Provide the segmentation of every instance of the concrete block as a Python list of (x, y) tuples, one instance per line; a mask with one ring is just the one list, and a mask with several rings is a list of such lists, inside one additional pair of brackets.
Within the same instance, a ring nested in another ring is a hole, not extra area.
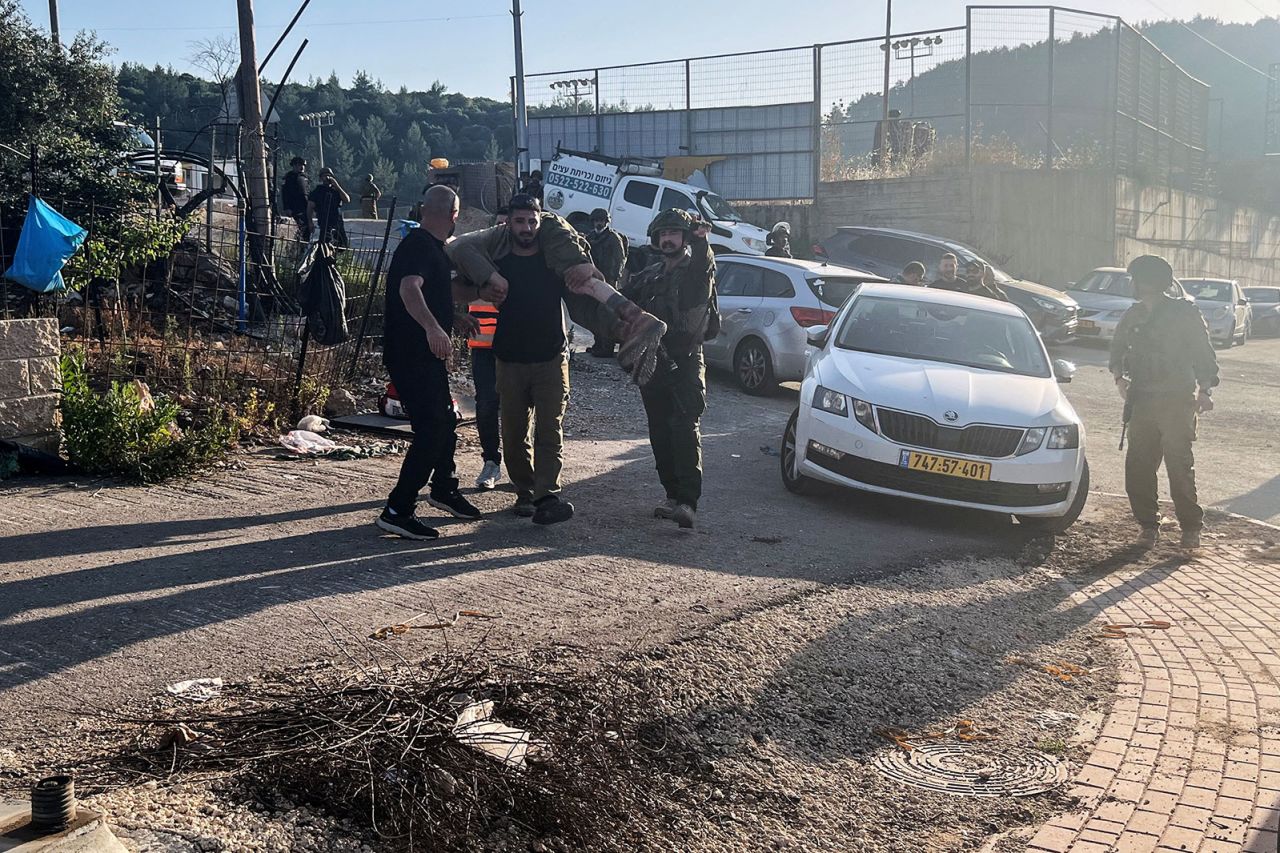
[(48, 357), (35, 358), (27, 360), (27, 370), (31, 394), (36, 395), (48, 394), (61, 388), (61, 379), (59, 371), (59, 359), (55, 356)]
[(18, 436), (46, 434), (55, 430), (59, 397), (56, 393), (9, 400), (0, 400), (0, 438), (8, 438)]
[(60, 352), (59, 330), (56, 319), (50, 318), (40, 319), (0, 320), (0, 360), (57, 356)]
[(30, 388), (27, 359), (13, 359), (0, 361), (0, 399), (9, 399), (27, 396), (30, 392)]

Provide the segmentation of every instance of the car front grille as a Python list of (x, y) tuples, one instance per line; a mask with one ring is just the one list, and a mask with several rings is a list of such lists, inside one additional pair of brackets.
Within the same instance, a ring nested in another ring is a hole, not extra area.
[(1067, 494), (1063, 491), (1043, 493), (1036, 484), (1024, 484), (973, 480), (906, 469), (895, 465), (873, 461), (847, 454), (837, 460), (820, 453), (808, 453), (806, 457), (810, 462), (849, 479), (868, 485), (929, 497), (1010, 508), (1044, 506), (1061, 502)]
[(1013, 455), (1022, 439), (1023, 430), (1014, 428), (980, 425), (958, 428), (941, 426), (929, 418), (920, 415), (877, 407), (881, 434), (892, 441), (913, 446), (991, 458), (999, 458)]

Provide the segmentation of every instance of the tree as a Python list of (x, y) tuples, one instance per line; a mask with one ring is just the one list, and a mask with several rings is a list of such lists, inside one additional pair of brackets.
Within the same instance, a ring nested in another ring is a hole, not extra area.
[[(115, 72), (104, 60), (107, 47), (93, 36), (79, 33), (68, 47), (52, 48), (48, 35), (35, 28), (14, 0), (0, 0), (0, 109), (0, 144), (22, 152), (37, 151), (39, 195), (71, 218), (93, 228), (93, 237), (114, 253), (124, 241), (148, 239), (146, 222), (133, 223), (131, 214), (154, 194), (154, 188), (120, 167), (122, 153), (132, 147), (128, 128), (114, 124), (123, 116)], [(25, 213), (30, 180), (28, 159), (0, 149), (0, 228), (5, 232), (0, 243), (10, 252)]]
[[(221, 102), (221, 111), (224, 116), (232, 116), (234, 79), (239, 63), (239, 51), (237, 43), (228, 33), (191, 42), (193, 52), (189, 60), (191, 65), (207, 74), (218, 89)], [(235, 110), (238, 114), (238, 104)]]

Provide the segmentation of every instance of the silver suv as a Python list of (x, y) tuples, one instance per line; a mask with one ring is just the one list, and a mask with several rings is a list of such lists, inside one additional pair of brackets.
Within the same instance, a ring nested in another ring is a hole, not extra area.
[(720, 254), (717, 258), (717, 290), (722, 328), (718, 336), (703, 347), (708, 366), (731, 370), (739, 387), (750, 395), (768, 394), (778, 383), (802, 379), (806, 365), (807, 327), (826, 325), (858, 286), (868, 281), (885, 281), (882, 277), (851, 268), (805, 260)]

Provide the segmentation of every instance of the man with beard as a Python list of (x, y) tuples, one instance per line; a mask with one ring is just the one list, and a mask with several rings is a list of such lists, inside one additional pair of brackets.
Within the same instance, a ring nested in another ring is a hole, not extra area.
[[(562, 423), (569, 392), (567, 339), (561, 304), (568, 303), (572, 319), (593, 331), (602, 330), (624, 342), (620, 361), (640, 384), (648, 380), (657, 363), (658, 341), (667, 328), (613, 290), (592, 263), (588, 243), (561, 218), (542, 212), (538, 200), (524, 193), (511, 199), (507, 224), (463, 236), (449, 245), (448, 252), (464, 279), (485, 284), (497, 297), (498, 321), (493, 343), (496, 366), (502, 439), (508, 474), (518, 493), (514, 513), (546, 526), (572, 518), (574, 506), (560, 497), (563, 454)], [(530, 416), (534, 437), (530, 445)]]
[(714, 288), (715, 260), (706, 238), (710, 226), (681, 209), (660, 211), (648, 228), (649, 237), (661, 258), (628, 282), (624, 293), (643, 309), (667, 323), (658, 368), (652, 380), (641, 388), (655, 464), (667, 498), (655, 510), (655, 517), (675, 520), (681, 528), (693, 528), (702, 485), (700, 418), (706, 407), (705, 370), (702, 347), (705, 340), (718, 332), (719, 321)]
[[(595, 266), (601, 271), (604, 281), (617, 288), (626, 265), (627, 255), (626, 239), (609, 227), (611, 217), (605, 208), (596, 208), (590, 215), (591, 228), (587, 236)], [(615, 343), (610, 338), (599, 336), (589, 351), (592, 356), (604, 358), (613, 358)]]

